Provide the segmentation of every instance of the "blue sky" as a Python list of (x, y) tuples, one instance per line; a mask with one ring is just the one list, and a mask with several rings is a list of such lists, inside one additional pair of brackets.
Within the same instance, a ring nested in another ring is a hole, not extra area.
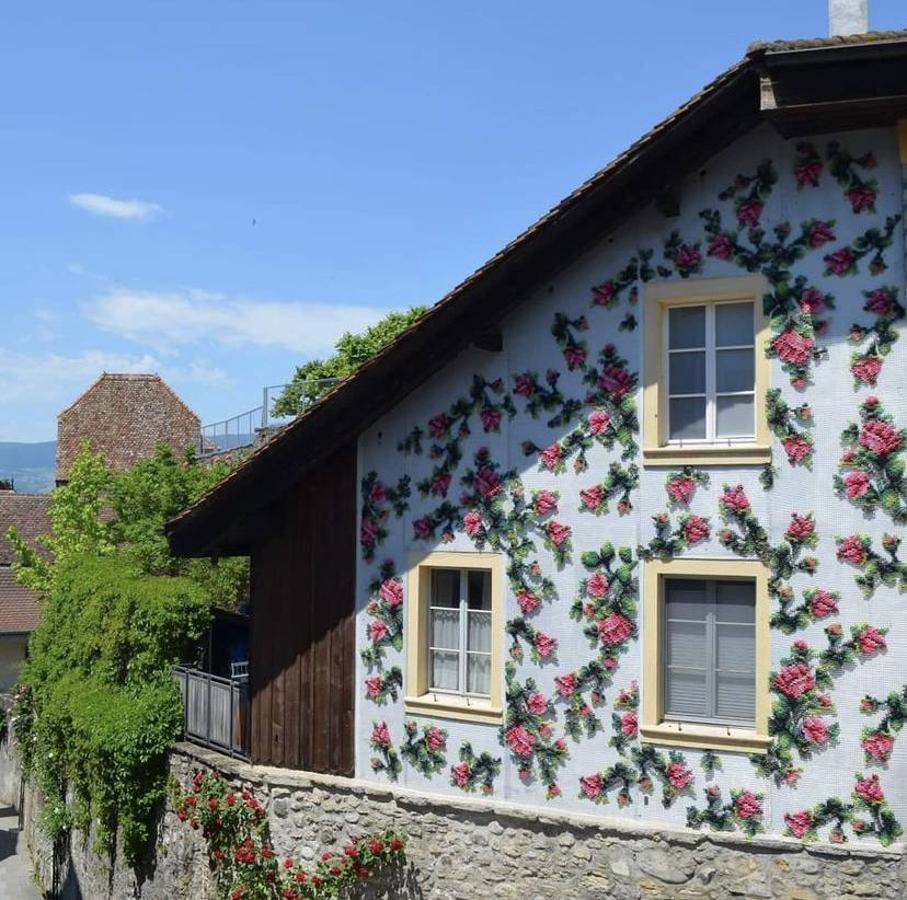
[[(759, 3), (488, 0), (453, 3), (278, 0), (166, 0), (131, 2), (15, 3), (0, 13), (0, 79), (5, 86), (0, 132), (4, 164), (0, 172), (0, 440), (46, 440), (55, 436), (55, 415), (102, 371), (159, 371), (207, 423), (256, 405), (262, 385), (287, 381), (296, 363), (326, 352), (342, 331), (367, 325), (389, 309), (436, 300), (547, 209), (737, 58), (753, 39), (821, 36), (827, 32), (826, 0), (763, 0)], [(870, 0), (872, 28), (907, 27), (901, 0)]]

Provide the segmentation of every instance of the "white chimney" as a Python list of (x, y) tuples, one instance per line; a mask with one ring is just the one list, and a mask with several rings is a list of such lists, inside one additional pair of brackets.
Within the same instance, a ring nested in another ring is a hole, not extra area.
[(868, 0), (828, 0), (829, 18), (829, 32), (831, 36), (839, 36), (865, 33), (869, 31)]

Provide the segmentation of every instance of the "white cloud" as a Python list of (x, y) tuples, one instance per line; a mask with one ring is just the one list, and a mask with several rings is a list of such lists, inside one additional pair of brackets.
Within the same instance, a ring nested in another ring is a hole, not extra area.
[(93, 302), (88, 313), (94, 323), (104, 329), (150, 345), (162, 353), (172, 352), (173, 346), (204, 342), (226, 345), (249, 344), (262, 347), (277, 347), (302, 354), (316, 354), (329, 350), (343, 332), (360, 330), (379, 321), (389, 310), (342, 303), (260, 301), (234, 298), (197, 290), (154, 292), (113, 289)]
[(96, 215), (121, 219), (128, 219), (145, 220), (153, 218), (164, 212), (159, 204), (137, 200), (125, 200), (113, 198), (106, 195), (91, 193), (68, 194), (70, 204)]

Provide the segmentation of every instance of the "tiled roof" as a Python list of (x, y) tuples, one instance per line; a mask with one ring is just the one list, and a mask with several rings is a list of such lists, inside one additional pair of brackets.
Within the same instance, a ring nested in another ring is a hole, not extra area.
[(0, 491), (0, 566), (9, 565), (14, 560), (12, 547), (6, 539), (6, 534), (10, 527), (15, 527), (23, 536), (31, 541), (48, 532), (50, 527), (48, 512), (50, 496), (45, 494), (31, 494)]
[(0, 565), (0, 634), (14, 634), (27, 633), (34, 630), (39, 621), (40, 598), (37, 593), (18, 584), (11, 569)]
[(860, 34), (842, 35), (810, 39), (778, 40), (772, 41), (757, 41), (750, 44), (747, 51), (748, 55), (753, 55), (759, 53), (778, 53), (802, 50), (808, 50), (891, 42), (907, 41), (907, 30), (891, 30), (889, 31), (876, 31)]
[(157, 374), (118, 374), (104, 373), (68, 407), (58, 415), (57, 461), (57, 480), (65, 480), (83, 439), (87, 438), (94, 450), (102, 452), (113, 469), (125, 469), (150, 456), (159, 444), (169, 444), (179, 453), (198, 443), (200, 419)]

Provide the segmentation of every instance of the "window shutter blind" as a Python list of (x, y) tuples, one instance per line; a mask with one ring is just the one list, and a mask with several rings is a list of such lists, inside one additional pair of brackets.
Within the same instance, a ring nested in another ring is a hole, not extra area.
[(700, 580), (669, 579), (665, 587), (665, 639), (666, 655), (665, 678), (665, 714), (674, 717), (682, 718), (686, 716), (701, 718), (708, 716), (707, 667), (708, 663), (707, 642), (707, 624), (708, 604), (706, 583)]

